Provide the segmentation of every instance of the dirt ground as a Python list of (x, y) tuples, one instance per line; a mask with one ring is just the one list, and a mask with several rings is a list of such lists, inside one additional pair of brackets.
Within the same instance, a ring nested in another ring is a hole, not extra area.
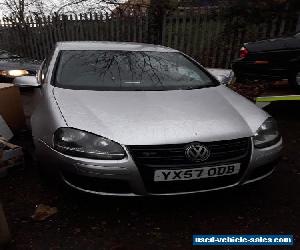
[[(266, 108), (278, 121), (285, 143), (282, 160), (278, 163), (278, 168), (271, 177), (262, 182), (237, 189), (196, 195), (158, 198), (154, 197), (132, 198), (122, 198), (100, 197), (67, 190), (57, 192), (44, 185), (39, 176), (33, 158), (33, 148), (29, 132), (21, 134), (14, 141), (23, 146), (26, 152), (26, 168), (11, 172), (9, 176), (0, 180), (0, 198), (4, 206), (13, 237), (13, 241), (9, 249), (109, 249), (113, 250), (156, 249), (179, 249), (206, 248), (192, 246), (192, 234), (293, 234), (297, 244), (289, 249), (300, 249), (300, 219), (300, 102), (291, 102), (274, 104)], [(46, 221), (35, 222), (31, 218), (37, 204), (45, 204), (57, 207), (58, 213)], [(235, 247), (227, 247), (217, 248), (211, 247), (208, 249), (242, 249)], [(280, 247), (271, 249), (287, 249)], [(262, 249), (253, 247), (250, 249)]]

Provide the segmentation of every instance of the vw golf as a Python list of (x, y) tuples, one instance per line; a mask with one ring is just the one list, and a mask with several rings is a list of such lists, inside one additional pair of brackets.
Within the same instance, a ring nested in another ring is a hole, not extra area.
[(174, 49), (155, 45), (132, 43), (102, 42), (62, 42), (57, 44), (50, 56), (44, 61), (38, 74), (38, 80), (43, 96), (32, 117), (32, 128), (37, 157), (44, 173), (58, 175), (64, 183), (78, 190), (103, 195), (135, 196), (142, 195), (172, 195), (211, 191), (242, 185), (262, 179), (272, 173), (282, 147), (282, 140), (273, 118), (246, 99), (223, 85), (203, 67), (190, 57)]

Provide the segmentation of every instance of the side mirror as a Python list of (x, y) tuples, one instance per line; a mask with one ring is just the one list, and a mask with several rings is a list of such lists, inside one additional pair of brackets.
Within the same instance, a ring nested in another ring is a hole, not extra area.
[(45, 65), (46, 61), (46, 58), (41, 64), (36, 76), (37, 77), (37, 81), (39, 85), (42, 85), (45, 79), (45, 76), (43, 72), (43, 69)]
[(37, 80), (36, 76), (24, 76), (20, 77), (16, 77), (13, 82), (13, 84), (21, 88), (38, 87), (40, 87), (40, 85)]
[(235, 82), (235, 78), (234, 73), (233, 71), (228, 69), (210, 68), (206, 68), (213, 76), (218, 79), (220, 83), (225, 85), (229, 85)]

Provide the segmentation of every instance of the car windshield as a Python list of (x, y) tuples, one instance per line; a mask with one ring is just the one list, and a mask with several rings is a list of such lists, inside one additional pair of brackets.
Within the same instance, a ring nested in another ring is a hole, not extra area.
[(207, 73), (198, 65), (179, 52), (164, 52), (130, 51), (117, 51), (83, 50), (77, 51), (67, 50), (61, 52), (57, 63), (54, 81), (54, 85), (58, 87), (70, 89), (95, 90), (123, 91), (138, 90), (167, 90), (190, 89), (200, 88), (214, 86), (218, 85), (217, 81)]

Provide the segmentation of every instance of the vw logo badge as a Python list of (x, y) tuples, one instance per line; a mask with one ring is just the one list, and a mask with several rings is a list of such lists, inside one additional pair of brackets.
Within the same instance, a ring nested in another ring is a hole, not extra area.
[(208, 159), (210, 157), (210, 153), (209, 149), (205, 146), (199, 143), (193, 143), (189, 145), (188, 145), (185, 150), (185, 154), (188, 159), (195, 162), (200, 161), (204, 161)]

